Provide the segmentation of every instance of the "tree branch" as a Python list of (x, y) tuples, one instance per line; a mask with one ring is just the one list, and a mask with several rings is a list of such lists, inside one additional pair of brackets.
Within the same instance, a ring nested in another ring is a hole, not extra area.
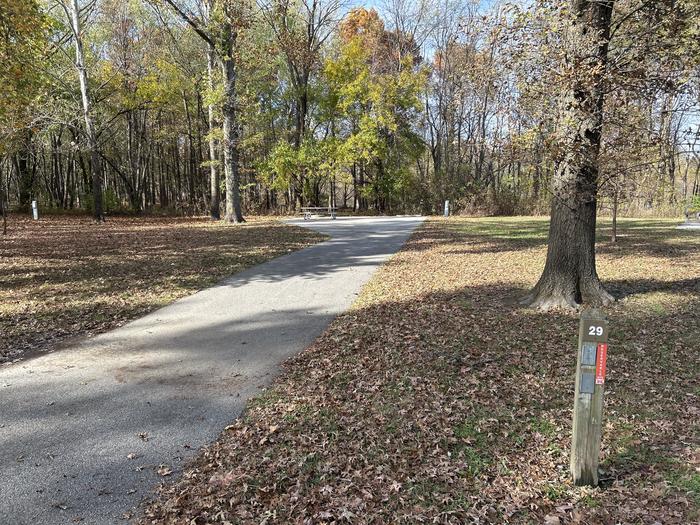
[(194, 17), (187, 13), (182, 9), (172, 0), (164, 0), (187, 24), (191, 26), (194, 31), (208, 44), (214, 47), (216, 47), (212, 37), (203, 29), (202, 29), (197, 21)]

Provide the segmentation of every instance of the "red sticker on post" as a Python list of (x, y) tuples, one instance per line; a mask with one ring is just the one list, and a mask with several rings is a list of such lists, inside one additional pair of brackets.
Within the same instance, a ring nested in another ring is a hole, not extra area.
[(599, 385), (603, 385), (605, 381), (606, 369), (607, 353), (607, 349), (608, 345), (604, 343), (600, 343), (598, 346), (596, 362), (596, 369), (595, 384)]

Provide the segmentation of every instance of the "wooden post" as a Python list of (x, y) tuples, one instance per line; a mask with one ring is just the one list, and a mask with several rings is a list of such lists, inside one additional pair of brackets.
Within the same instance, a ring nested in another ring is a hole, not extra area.
[(595, 308), (584, 311), (581, 315), (575, 385), (575, 400), (573, 420), (573, 433), (570, 466), (574, 484), (579, 486), (583, 485), (598, 486), (598, 469), (600, 450), (603, 400), (607, 351), (608, 323), (603, 313)]

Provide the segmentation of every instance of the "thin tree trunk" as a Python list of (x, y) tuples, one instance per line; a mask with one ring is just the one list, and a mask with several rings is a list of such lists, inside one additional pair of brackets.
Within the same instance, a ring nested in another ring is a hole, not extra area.
[(33, 194), (34, 182), (30, 165), (30, 158), (32, 154), (32, 131), (28, 129), (23, 132), (23, 143), (21, 148), (15, 157), (15, 169), (19, 186), (19, 207), (21, 211), (31, 212), (30, 206)]
[(75, 40), (76, 60), (75, 64), (79, 78), (86, 134), (91, 156), (91, 171), (93, 202), (93, 215), (95, 220), (99, 222), (104, 221), (102, 190), (102, 166), (100, 156), (98, 152), (98, 146), (91, 113), (91, 100), (90, 96), (87, 71), (85, 67), (79, 5), (77, 0), (71, 0), (69, 6), (63, 5), (64, 9), (69, 16), (73, 33)]
[[(208, 106), (209, 152), (210, 182), (210, 191), (211, 195), (210, 202), (210, 217), (214, 220), (220, 220), (220, 184), (219, 161), (217, 147), (217, 142), (214, 133), (216, 127), (215, 107), (211, 102)], [(208, 82), (209, 90), (213, 92), (214, 86), (215, 49), (210, 43), (208, 46)]]
[(612, 221), (612, 227), (611, 242), (616, 244), (617, 240), (617, 225), (618, 207), (619, 201), (617, 188), (615, 188), (613, 196)]
[(0, 214), (2, 215), (3, 225), (3, 235), (7, 235), (7, 208), (6, 203), (7, 197), (7, 193), (5, 190), (5, 176), (2, 169), (2, 163), (0, 163)]

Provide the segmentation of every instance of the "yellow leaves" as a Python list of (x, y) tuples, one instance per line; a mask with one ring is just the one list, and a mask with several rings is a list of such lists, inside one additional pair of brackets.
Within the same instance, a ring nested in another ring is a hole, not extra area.
[(329, 100), (333, 101), (338, 117), (352, 123), (352, 132), (345, 138), (337, 151), (340, 161), (348, 165), (358, 161), (368, 162), (384, 157), (388, 150), (387, 139), (400, 131), (400, 121), (406, 114), (421, 109), (420, 93), (424, 90), (427, 80), (427, 68), (414, 69), (412, 56), (403, 58), (400, 69), (396, 63), (388, 70), (384, 69), (385, 63), (378, 62), (367, 41), (360, 34), (341, 40), (338, 56), (326, 62), (324, 70), (330, 93)]
[(180, 105), (183, 91), (191, 91), (191, 80), (185, 76), (183, 70), (171, 62), (161, 58), (157, 58), (143, 77), (137, 80), (134, 91), (136, 100), (143, 101), (160, 105)]
[[(0, 0), (0, 92), (0, 135), (12, 135), (15, 129), (23, 125), (28, 116), (24, 115), (34, 96), (39, 92), (43, 74), (41, 64), (42, 56), (46, 47), (46, 39), (47, 19), (40, 10), (37, 2), (33, 0)], [(0, 150), (7, 146), (3, 139)]]
[(524, 149), (528, 149), (533, 147), (538, 140), (541, 132), (538, 128), (531, 128), (526, 130), (519, 134), (513, 136), (512, 141), (514, 144)]

